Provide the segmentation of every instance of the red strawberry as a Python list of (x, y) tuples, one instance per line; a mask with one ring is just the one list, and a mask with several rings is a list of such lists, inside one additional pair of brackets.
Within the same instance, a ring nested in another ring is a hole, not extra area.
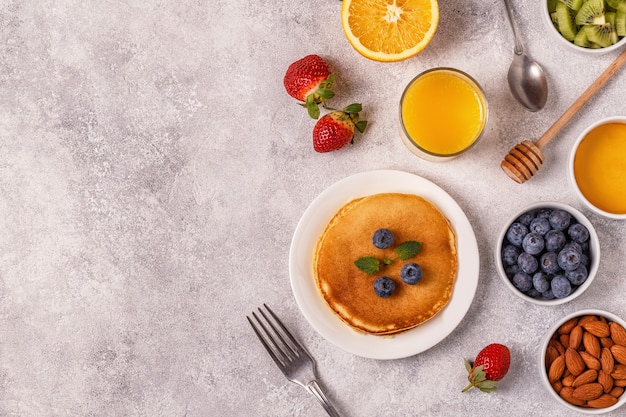
[(317, 122), (313, 130), (313, 144), (315, 151), (323, 153), (340, 149), (349, 143), (353, 143), (354, 133), (355, 128), (362, 134), (368, 122), (363, 120), (359, 121), (359, 117), (358, 113), (362, 110), (361, 104), (356, 103), (348, 106), (341, 111), (335, 111), (325, 115)]
[(464, 392), (473, 387), (478, 387), (481, 391), (488, 392), (497, 391), (497, 386), (496, 382), (501, 380), (507, 374), (510, 364), (510, 350), (504, 345), (495, 343), (487, 346), (480, 351), (473, 364), (465, 359), (465, 366), (469, 373), (468, 378), (470, 384), (461, 391)]
[(334, 93), (332, 90), (335, 77), (330, 71), (328, 64), (322, 58), (317, 55), (309, 55), (297, 61), (296, 61), (289, 66), (283, 80), (285, 88), (289, 95), (303, 102), (302, 106), (306, 107), (309, 114), (312, 118), (317, 119), (320, 113), (318, 104), (322, 104), (326, 109), (325, 100), (333, 97)]

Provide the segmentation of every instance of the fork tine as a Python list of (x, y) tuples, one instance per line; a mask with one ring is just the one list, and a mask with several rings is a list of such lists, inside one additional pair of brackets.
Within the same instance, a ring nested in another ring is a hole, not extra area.
[[(272, 340), (269, 344), (267, 338), (267, 330), (259, 319), (254, 312), (252, 314), (258, 325), (253, 322), (249, 316), (246, 317), (248, 321), (252, 327), (257, 336), (267, 351), (278, 367), (282, 370), (285, 365), (285, 361), (284, 357), (279, 358), (277, 354), (282, 354), (276, 350), (275, 344)], [(261, 330), (259, 329), (259, 325), (263, 329)]]
[(286, 327), (282, 322), (270, 308), (267, 304), (263, 304), (264, 306), (275, 321), (292, 344), (290, 347), (296, 356), (300, 356), (301, 353), (305, 353), (307, 351), (304, 347), (292, 334)]
[[(267, 316), (259, 307), (259, 311), (263, 316), (269, 325), (272, 329), (274, 333), (279, 339), (282, 345), (286, 349), (281, 349), (282, 353), (290, 359), (288, 360), (292, 360), (296, 357), (300, 357), (300, 350), (298, 344), (288, 330), (283, 324), (280, 320), (266, 304), (263, 305), (268, 311), (272, 317), (281, 330), (277, 329), (273, 322)], [(283, 336), (284, 335), (294, 344), (290, 344)]]

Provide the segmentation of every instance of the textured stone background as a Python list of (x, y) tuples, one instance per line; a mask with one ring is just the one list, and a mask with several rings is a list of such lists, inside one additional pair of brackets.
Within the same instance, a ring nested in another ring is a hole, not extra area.
[[(617, 54), (588, 58), (556, 46), (538, 17), (539, 2), (513, 1), (529, 53), (545, 67), (552, 90), (545, 110), (530, 114), (513, 101), (505, 80), (514, 42), (500, 0), (442, 0), (440, 24), (434, 40), (420, 56), (396, 64), (377, 63), (361, 57), (348, 44), (341, 29), (339, 0), (251, 2), (243, 0), (150, 1), (2, 0), (0, 10), (0, 416), (324, 416), (322, 408), (297, 385), (289, 383), (273, 365), (244, 319), (255, 306), (269, 302), (316, 356), (321, 379), (346, 416), (398, 416), (571, 415), (542, 389), (536, 367), (538, 346), (547, 328), (562, 316), (582, 308), (600, 307), (626, 317), (625, 223), (603, 219), (584, 209), (566, 182), (566, 161), (572, 143), (585, 126), (604, 116), (625, 114), (626, 73), (618, 74), (546, 150), (547, 162), (535, 179), (519, 187), (499, 170), (500, 159), (522, 138), (537, 139)], [(349, 355), (319, 337), (300, 313), (290, 290), (287, 255), (295, 226), (311, 200), (339, 179), (364, 170), (388, 168), (409, 171), (439, 184), (461, 204), (476, 231), (481, 255), (481, 276), (474, 304), (457, 329), (440, 344), (417, 356), (391, 361), (377, 361)], [(551, 309), (522, 302), (497, 278), (492, 251), (502, 223), (521, 206), (540, 200), (560, 200), (584, 211), (596, 227), (603, 247), (600, 273), (591, 288), (574, 302)], [(492, 111), (484, 140), (468, 154), (446, 164), (419, 161), (404, 148), (397, 135), (397, 106), (402, 89), (415, 74), (435, 66), (453, 66), (469, 72), (483, 85)], [(310, 53), (324, 55), (338, 75), (336, 106), (361, 101), (371, 125), (358, 144), (331, 154), (315, 154), (309, 141), (313, 122), (284, 92), (281, 79), (289, 63)], [(498, 394), (459, 393), (466, 380), (462, 361), (493, 340), (508, 343), (514, 356), (512, 367)]]

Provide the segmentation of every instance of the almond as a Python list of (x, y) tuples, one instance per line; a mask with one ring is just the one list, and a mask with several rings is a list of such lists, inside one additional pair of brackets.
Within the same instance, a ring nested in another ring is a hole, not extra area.
[(623, 346), (626, 346), (626, 329), (619, 324), (620, 323), (612, 322), (610, 325), (610, 329), (611, 337), (616, 344), (619, 344)]
[(618, 379), (614, 378), (614, 387), (622, 387), (622, 388), (626, 387), (626, 379)]
[(558, 331), (559, 334), (569, 334), (574, 327), (578, 324), (578, 318), (575, 317), (571, 319), (562, 324), (559, 328)]
[(599, 338), (604, 337), (610, 337), (610, 331), (609, 326), (606, 322), (599, 320), (585, 322), (582, 326), (586, 331), (590, 333)]
[(598, 409), (610, 407), (617, 403), (617, 398), (609, 394), (604, 394), (599, 397), (595, 399), (587, 401), (587, 406), (593, 408)]
[(583, 406), (586, 402), (583, 400), (578, 399), (573, 396), (573, 394), (574, 388), (570, 387), (564, 387), (560, 390), (559, 394), (564, 400), (573, 405), (579, 406)]
[[(598, 371), (590, 369), (583, 372), (577, 377), (572, 381), (571, 386), (575, 388), (588, 383), (595, 382), (598, 378)], [(563, 385), (566, 385), (564, 379), (563, 381)]]
[(605, 347), (605, 348), (602, 349), (601, 354), (600, 361), (602, 366), (602, 370), (610, 374), (613, 370), (614, 366), (614, 359), (613, 355), (609, 349)]
[(566, 355), (562, 354), (555, 359), (552, 363), (549, 369), (548, 374), (548, 378), (551, 383), (555, 382), (561, 378), (565, 369), (565, 356)]
[(594, 357), (599, 358), (601, 353), (601, 348), (600, 343), (597, 337), (590, 333), (586, 331), (583, 334), (583, 344), (586, 351)]
[(561, 344), (559, 340), (555, 339), (551, 339), (549, 342), (548, 346), (554, 347), (558, 352), (560, 356), (561, 355), (565, 353), (565, 347)]
[(574, 376), (578, 376), (585, 370), (586, 366), (578, 351), (570, 347), (566, 349), (565, 356), (565, 363), (567, 368)]
[(563, 346), (567, 349), (569, 347), (570, 343), (569, 338), (570, 340), (570, 335), (568, 334), (561, 334), (559, 338), (559, 340)]
[(608, 393), (612, 390), (614, 381), (610, 374), (608, 373), (603, 370), (601, 370), (598, 374), (597, 380), (603, 387), (604, 393)]
[(617, 398), (618, 398), (623, 394), (624, 390), (624, 388), (622, 387), (616, 387), (614, 386), (612, 390), (608, 393), (611, 395)]
[(610, 348), (610, 352), (611, 352), (614, 358), (618, 363), (626, 365), (626, 346), (621, 345), (619, 344), (615, 344)]
[(560, 392), (563, 387), (563, 385), (562, 381), (557, 381), (553, 383), (552, 382), (552, 386), (554, 390), (558, 393)]
[(550, 366), (555, 359), (560, 355), (559, 353), (554, 346), (548, 346), (546, 350), (546, 355), (545, 359), (546, 363), (545, 363), (547, 370)]
[(616, 364), (612, 373), (611, 374), (612, 377), (616, 380), (626, 379), (626, 365), (618, 364)]
[(615, 344), (613, 340), (609, 337), (602, 337), (604, 338), (600, 338), (600, 342), (603, 347), (605, 347), (609, 348)]
[(601, 368), (601, 362), (596, 358), (587, 352), (583, 351), (578, 352), (588, 368), (591, 369), (600, 370)]
[(597, 321), (598, 319), (598, 317), (593, 315), (586, 315), (588, 316), (583, 316), (583, 317), (579, 319), (578, 324), (579, 325), (581, 326), (586, 323), (592, 321)]
[(587, 401), (595, 399), (599, 397), (604, 393), (603, 387), (600, 383), (594, 382), (596, 383), (590, 383), (582, 385), (574, 389), (572, 393), (573, 396), (581, 400)]
[(567, 376), (562, 378), (561, 382), (563, 386), (567, 386), (569, 387), (573, 386), (574, 380), (577, 378), (573, 375), (571, 374)]
[(575, 326), (572, 330), (570, 334), (569, 341), (569, 347), (571, 347), (575, 349), (578, 349), (582, 341), (583, 332), (583, 328), (580, 326)]

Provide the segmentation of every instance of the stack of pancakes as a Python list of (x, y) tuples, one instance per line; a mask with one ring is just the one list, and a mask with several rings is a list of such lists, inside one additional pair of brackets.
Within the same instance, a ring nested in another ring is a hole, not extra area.
[[(322, 296), (330, 308), (346, 323), (356, 330), (377, 335), (392, 335), (414, 328), (436, 315), (450, 300), (456, 278), (458, 265), (456, 243), (456, 236), (448, 221), (432, 203), (417, 195), (396, 193), (385, 193), (372, 195), (350, 201), (339, 210), (327, 225), (316, 246), (313, 265), (316, 284)], [(394, 259), (391, 265), (382, 265), (383, 257), (392, 258), (396, 257), (394, 246), (410, 240), (422, 242), (420, 253), (408, 260)], [(401, 267), (408, 262), (417, 262), (423, 270), (423, 277), (418, 284), (410, 285), (403, 282), (400, 277)], [(383, 275), (392, 278), (396, 283), (396, 291), (388, 298), (380, 298), (373, 290), (373, 281)], [(381, 251), (372, 244), (373, 233), (382, 227), (391, 230), (395, 239), (394, 245)], [(353, 261), (365, 256), (373, 256), (382, 261), (379, 273), (369, 275), (357, 268)]]

